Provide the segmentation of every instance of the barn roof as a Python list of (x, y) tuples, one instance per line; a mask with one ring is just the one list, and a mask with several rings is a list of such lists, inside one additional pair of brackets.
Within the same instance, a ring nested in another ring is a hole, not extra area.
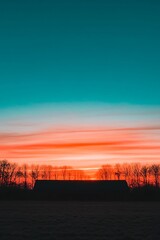
[(88, 180), (81, 181), (83, 180), (37, 180), (35, 183), (34, 190), (37, 191), (51, 191), (55, 193), (62, 192), (76, 192), (74, 193), (81, 191), (95, 191), (99, 192), (104, 191), (102, 192), (111, 191), (124, 191), (128, 190), (128, 186), (126, 181), (124, 180), (100, 180), (96, 181)]

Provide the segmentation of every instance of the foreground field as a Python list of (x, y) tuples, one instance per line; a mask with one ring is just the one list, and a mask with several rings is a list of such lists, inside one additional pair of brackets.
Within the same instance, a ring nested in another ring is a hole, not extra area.
[(14, 239), (18, 240), (22, 239), (32, 240), (51, 239), (59, 240), (64, 239), (69, 240), (84, 239), (89, 240), (118, 239), (129, 240), (138, 239), (153, 240), (160, 239), (160, 203), (156, 202), (110, 202), (41, 202), (17, 202), (15, 201), (11, 202), (0, 202), (0, 240), (7, 239), (5, 240)]

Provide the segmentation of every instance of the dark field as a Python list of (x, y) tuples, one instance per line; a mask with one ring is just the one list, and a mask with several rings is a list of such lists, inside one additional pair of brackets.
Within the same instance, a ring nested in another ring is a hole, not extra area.
[(160, 239), (160, 203), (156, 202), (80, 202), (27, 202), (10, 201), (6, 202), (0, 202), (0, 240), (7, 239), (5, 240), (14, 239), (18, 240), (43, 239), (64, 239), (69, 240), (84, 239), (88, 240), (119, 239), (127, 240), (140, 239), (148, 239), (153, 240)]

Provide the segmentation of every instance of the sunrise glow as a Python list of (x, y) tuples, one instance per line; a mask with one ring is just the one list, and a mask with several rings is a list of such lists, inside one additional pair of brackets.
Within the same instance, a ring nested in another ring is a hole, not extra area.
[(1, 159), (8, 159), (14, 162), (33, 164), (50, 164), (54, 166), (71, 166), (77, 169), (83, 169), (87, 171), (94, 171), (102, 165), (108, 164), (137, 162), (144, 163), (159, 162), (160, 158), (160, 124), (159, 126), (160, 110), (158, 107), (131, 106), (98, 104), (74, 105), (69, 104), (64, 107), (61, 105), (42, 105), (24, 108), (10, 109), (3, 112), (3, 117), (0, 118), (0, 147)]

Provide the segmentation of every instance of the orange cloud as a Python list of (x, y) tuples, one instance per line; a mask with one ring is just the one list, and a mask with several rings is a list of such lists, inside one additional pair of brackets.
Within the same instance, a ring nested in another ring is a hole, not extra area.
[(147, 159), (147, 155), (152, 157), (153, 161), (160, 159), (160, 139), (159, 134), (160, 126), (144, 126), (120, 128), (98, 127), (93, 128), (74, 128), (72, 129), (68, 128), (60, 130), (54, 130), (53, 128), (42, 131), (23, 133), (0, 133), (0, 146), (1, 158), (8, 158), (16, 161), (20, 159), (23, 161), (29, 161), (34, 162), (36, 158), (42, 163), (58, 161), (63, 161), (63, 163), (72, 163), (72, 165), (85, 166), (93, 164), (99, 166), (105, 162), (105, 158), (111, 161), (132, 161), (134, 156), (136, 161), (140, 159)]

